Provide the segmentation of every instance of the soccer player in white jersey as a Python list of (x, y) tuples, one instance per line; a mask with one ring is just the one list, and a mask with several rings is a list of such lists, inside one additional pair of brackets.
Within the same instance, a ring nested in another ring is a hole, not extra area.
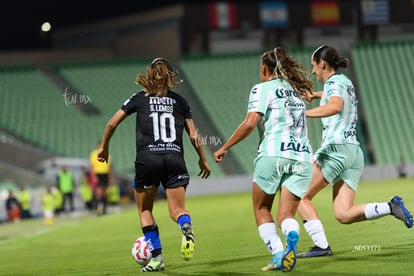
[(404, 222), (407, 227), (411, 228), (413, 224), (413, 217), (403, 204), (402, 199), (398, 196), (393, 196), (389, 202), (361, 204), (354, 205), (354, 200), (360, 177), (364, 167), (364, 158), (356, 136), (357, 112), (357, 100), (354, 87), (349, 78), (343, 74), (338, 72), (338, 68), (346, 68), (350, 60), (340, 56), (337, 50), (333, 46), (322, 45), (314, 51), (311, 59), (312, 73), (316, 75), (319, 81), (324, 82), (323, 91), (308, 94), (306, 98), (309, 103), (315, 98), (320, 98), (320, 106), (306, 111), (306, 116), (312, 118), (322, 118), (323, 130), (321, 146), (315, 153), (312, 180), (308, 190), (300, 203), (298, 210), (299, 215), (304, 221), (304, 227), (312, 239), (315, 245), (309, 251), (299, 254), (298, 257), (305, 257), (328, 256), (332, 255), (323, 227), (320, 221), (316, 210), (310, 202), (316, 194), (330, 183), (333, 185), (333, 201), (334, 215), (339, 222), (345, 224), (374, 219), (388, 215), (393, 215)]
[[(245, 138), (258, 126), (261, 140), (257, 157), (254, 161), (254, 175), (252, 191), (253, 207), (259, 234), (272, 256), (271, 262), (261, 269), (265, 271), (274, 270), (292, 271), (296, 263), (296, 251), (299, 235), (299, 225), (295, 217), (298, 205), (309, 185), (312, 171), (312, 152), (307, 133), (305, 110), (305, 105), (301, 94), (312, 90), (312, 83), (308, 77), (309, 73), (303, 66), (299, 64), (282, 48), (276, 48), (264, 53), (261, 58), (260, 75), (261, 83), (257, 84), (251, 89), (247, 116), (224, 145), (214, 153), (215, 161), (220, 162), (230, 148)], [(278, 234), (271, 210), (275, 195), (280, 189), (280, 199), (276, 219), (284, 235), (287, 245), (285, 249)]]

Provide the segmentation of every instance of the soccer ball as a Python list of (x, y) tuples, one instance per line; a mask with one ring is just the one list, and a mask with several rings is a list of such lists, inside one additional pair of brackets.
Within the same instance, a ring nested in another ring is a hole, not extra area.
[(135, 262), (141, 265), (141, 266), (145, 266), (150, 260), (152, 256), (151, 252), (147, 243), (144, 236), (143, 236), (136, 239), (132, 247), (132, 256)]

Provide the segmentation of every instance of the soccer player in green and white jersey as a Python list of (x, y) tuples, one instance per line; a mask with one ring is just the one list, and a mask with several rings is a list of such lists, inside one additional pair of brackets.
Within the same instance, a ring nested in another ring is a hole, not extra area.
[[(312, 151), (307, 135), (305, 112), (305, 104), (302, 99), (302, 94), (312, 90), (312, 82), (307, 78), (309, 74), (303, 66), (299, 64), (282, 48), (277, 48), (264, 53), (261, 58), (260, 77), (262, 82), (254, 86), (251, 90), (247, 114), (245, 119), (234, 132), (227, 142), (214, 153), (215, 159), (218, 163), (222, 160), (230, 148), (245, 138), (259, 125), (261, 140), (257, 157), (254, 162), (254, 175), (252, 193), (254, 214), (260, 236), (272, 255), (272, 259), (270, 263), (261, 269), (265, 271), (274, 270), (292, 271), (296, 263), (296, 249), (299, 236), (299, 225), (295, 218), (296, 211), (300, 201), (309, 186), (312, 172)], [(276, 226), (271, 211), (275, 195), (280, 188), (280, 197), (277, 215), (277, 222), (284, 234), (287, 245), (285, 249), (277, 232)]]
[(393, 196), (389, 202), (361, 204), (354, 205), (354, 200), (358, 185), (364, 166), (363, 154), (356, 136), (357, 112), (357, 101), (353, 84), (344, 74), (338, 73), (338, 69), (347, 67), (349, 60), (340, 56), (337, 50), (333, 46), (322, 45), (314, 51), (311, 59), (312, 73), (316, 75), (319, 81), (324, 82), (323, 92), (316, 92), (308, 94), (305, 98), (309, 102), (316, 98), (321, 98), (320, 106), (306, 111), (306, 116), (313, 118), (322, 118), (323, 130), (321, 147), (315, 153), (312, 180), (308, 190), (301, 202), (297, 211), (304, 222), (304, 227), (316, 245), (308, 251), (300, 254), (297, 257), (305, 257), (328, 256), (333, 255), (317, 213), (311, 202), (312, 198), (329, 183), (333, 184), (333, 205), (335, 217), (340, 223), (347, 224), (382, 217), (386, 215), (393, 215), (404, 222), (407, 227), (411, 228), (413, 224), (413, 217), (403, 204), (402, 199), (398, 196)]

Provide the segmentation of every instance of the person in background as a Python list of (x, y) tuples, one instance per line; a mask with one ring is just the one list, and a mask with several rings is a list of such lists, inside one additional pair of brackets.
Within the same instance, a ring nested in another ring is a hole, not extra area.
[[(97, 179), (95, 175), (93, 174), (91, 168), (90, 170), (90, 166), (86, 167), (83, 167), (82, 169), (84, 174), (83, 177), (84, 181), (89, 185), (92, 190), (93, 194), (93, 206), (95, 202), (96, 197), (97, 183)], [(94, 208), (96, 206), (92, 207)]]
[(111, 183), (108, 188), (108, 203), (111, 205), (117, 205), (120, 201), (120, 189), (118, 185), (114, 183)]
[(106, 213), (107, 201), (107, 195), (108, 197), (107, 191), (109, 184), (114, 182), (114, 177), (110, 158), (109, 156), (107, 162), (100, 162), (97, 160), (97, 156), (99, 148), (100, 141), (97, 148), (91, 152), (89, 160), (90, 162), (90, 172), (92, 176), (94, 183), (96, 183), (95, 204), (96, 211), (98, 215), (102, 215)]
[(45, 224), (52, 224), (54, 223), (55, 203), (56, 199), (51, 187), (47, 187), (46, 192), (43, 196), (42, 199), (42, 206), (44, 221)]
[(21, 218), (21, 210), (20, 205), (12, 190), (8, 190), (8, 196), (5, 203), (8, 216), (8, 221), (11, 222), (20, 222)]
[[(62, 205), (64, 211), (68, 213), (69, 212), (73, 212), (75, 208), (74, 207), (74, 197), (73, 193), (75, 184), (74, 183), (74, 178), (72, 172), (68, 170), (67, 166), (63, 165), (57, 177), (57, 187), (61, 192), (63, 195), (63, 201)], [(69, 204), (69, 207), (66, 206)]]
[(63, 205), (64, 199), (63, 193), (56, 187), (53, 187), (52, 189), (52, 193), (54, 197), (54, 213), (55, 215), (59, 215), (63, 213), (64, 209)]
[(118, 180), (118, 184), (120, 191), (120, 202), (125, 203), (129, 203), (132, 201), (134, 201), (133, 189), (131, 189), (131, 181), (129, 178), (120, 176)]
[(85, 208), (90, 211), (93, 211), (94, 199), (94, 193), (89, 183), (88, 178), (88, 171), (85, 171), (83, 176), (81, 179), (79, 192), (81, 198), (85, 204)]
[(401, 155), (400, 158), (398, 166), (397, 164), (397, 169), (398, 177), (401, 178), (406, 178), (407, 176), (406, 164), (403, 157)]
[(21, 215), (22, 219), (24, 219), (31, 218), (31, 214), (30, 210), (31, 204), (31, 195), (28, 190), (23, 186), (25, 185), (21, 185), (20, 188), (20, 189), (17, 195), (17, 198), (20, 204), (21, 208)]

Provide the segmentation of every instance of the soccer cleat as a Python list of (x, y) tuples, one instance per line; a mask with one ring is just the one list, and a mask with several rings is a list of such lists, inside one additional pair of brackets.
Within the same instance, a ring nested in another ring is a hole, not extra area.
[(326, 249), (323, 249), (317, 246), (314, 246), (310, 248), (309, 251), (303, 252), (299, 254), (297, 254), (297, 258), (309, 258), (314, 257), (329, 256), (333, 256), (333, 253), (329, 245)]
[(162, 261), (162, 257), (160, 260), (155, 260), (154, 258), (150, 260), (150, 261), (146, 266), (141, 269), (141, 272), (148, 272), (161, 271), (165, 269), (165, 265), (163, 259)]
[(283, 251), (279, 251), (281, 252), (276, 252), (272, 257), (272, 259), (270, 263), (261, 269), (262, 271), (279, 270), (281, 269), (281, 264), (283, 255)]
[(299, 234), (295, 231), (290, 231), (287, 236), (286, 240), (287, 244), (287, 246), (282, 259), (282, 271), (285, 272), (290, 272), (294, 267), (296, 263), (296, 253), (297, 245), (299, 238)]
[(413, 218), (411, 214), (406, 208), (404, 204), (402, 199), (398, 196), (393, 196), (390, 201), (389, 204), (391, 212), (391, 214), (395, 216), (397, 218), (403, 221), (405, 225), (409, 228), (412, 228), (413, 224)]
[(192, 226), (188, 223), (186, 223), (182, 226), (181, 230), (182, 234), (181, 255), (183, 259), (187, 261), (191, 260), (194, 254), (195, 242), (194, 235), (192, 230)]

